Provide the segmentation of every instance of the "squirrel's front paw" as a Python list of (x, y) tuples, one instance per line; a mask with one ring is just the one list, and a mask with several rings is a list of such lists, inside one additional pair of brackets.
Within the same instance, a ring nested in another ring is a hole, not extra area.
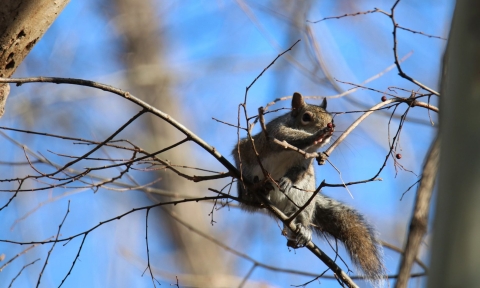
[[(288, 231), (287, 234), (288, 241), (287, 242), (287, 246), (294, 248), (298, 248), (303, 247), (312, 239), (312, 230), (300, 223), (298, 223), (297, 226), (296, 232), (297, 236), (295, 237), (291, 231)], [(290, 229), (286, 228), (284, 228), (288, 230)]]
[(275, 189), (274, 188), (274, 187), (272, 183), (270, 182), (265, 182), (263, 186), (261, 192), (265, 195), (269, 195), (269, 192)]
[(274, 190), (274, 187), (272, 183), (268, 181), (264, 180), (260, 181), (258, 176), (255, 176), (253, 180), (254, 186), (254, 190), (258, 193), (262, 193), (262, 194), (267, 196), (268, 195), (270, 191)]
[(287, 177), (282, 177), (281, 179), (280, 177), (279, 183), (278, 183), (281, 190), (282, 191), (286, 193), (288, 192), (293, 185), (292, 181)]
[(327, 127), (324, 128), (316, 132), (315, 136), (314, 145), (319, 145), (327, 143), (330, 138), (333, 134), (335, 125), (332, 123), (328, 123)]

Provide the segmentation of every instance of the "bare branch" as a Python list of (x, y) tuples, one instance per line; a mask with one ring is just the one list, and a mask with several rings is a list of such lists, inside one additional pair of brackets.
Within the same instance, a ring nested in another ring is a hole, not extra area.
[(60, 84), (69, 84), (90, 87), (106, 91), (120, 96), (136, 104), (150, 113), (159, 117), (177, 129), (196, 143), (215, 158), (236, 177), (240, 177), (236, 168), (214, 148), (169, 115), (152, 106), (127, 92), (109, 85), (87, 80), (70, 78), (50, 77), (34, 77), (30, 78), (0, 78), (0, 83), (17, 83), (18, 86), (27, 83), (35, 83), (40, 82)]
[(397, 288), (407, 287), (411, 269), (424, 235), (427, 231), (428, 219), (430, 207), (430, 201), (437, 173), (440, 151), (440, 137), (437, 136), (430, 149), (430, 151), (426, 159), (419, 188), (418, 189), (413, 213), (410, 225), (405, 251), (402, 258), (399, 271), (399, 276), (395, 286)]
[(277, 56), (269, 65), (265, 67), (259, 75), (251, 82), (249, 86), (246, 87), (244, 102), (243, 104), (246, 105), (247, 101), (248, 92), (249, 90), (255, 83), (264, 73), (266, 71), (281, 57), (285, 54), (293, 49), (293, 47), (301, 41), (301, 39), (298, 40), (286, 50), (279, 54)]
[[(29, 246), (29, 247), (17, 254), (8, 261), (3, 265), (0, 268), (0, 272), (7, 266), (20, 256), (26, 253), (32, 249), (39, 245), (40, 244), (36, 244)], [(46, 239), (45, 240), (45, 241), (50, 239), (54, 237), (50, 237)]]
[(370, 14), (373, 13), (378, 12), (378, 8), (374, 8), (376, 9), (359, 12), (337, 16), (326, 17), (319, 20), (313, 21), (307, 20), (307, 22), (315, 24), (326, 20), (333, 19), (340, 19), (346, 17), (350, 17), (354, 16)]
[(85, 235), (105, 224), (111, 222), (115, 220), (119, 220), (125, 216), (138, 211), (144, 210), (167, 205), (176, 205), (182, 203), (195, 202), (218, 199), (235, 199), (236, 197), (224, 195), (222, 196), (203, 197), (174, 201), (162, 202), (147, 206), (136, 208), (112, 218), (102, 221), (98, 224), (87, 230), (69, 237), (59, 239), (42, 241), (37, 241), (23, 242), (4, 239), (0, 239), (0, 242), (16, 244), (22, 245), (35, 244), (42, 244), (64, 242), (69, 241), (80, 236)]
[(143, 276), (147, 269), (148, 269), (152, 282), (153, 286), (156, 287), (155, 281), (160, 285), (161, 285), (159, 281), (153, 276), (153, 273), (151, 268), (150, 259), (150, 253), (148, 241), (148, 217), (150, 210), (151, 209), (147, 209), (146, 212), (145, 229), (146, 227), (145, 236), (146, 245), (147, 257), (147, 266), (145, 270), (142, 275)]
[(82, 239), (82, 241), (80, 245), (76, 256), (69, 270), (66, 275), (62, 280), (59, 286), (59, 288), (61, 287), (71, 273), (71, 272), (77, 261), (80, 255), (80, 253), (82, 249), (86, 238), (88, 234), (88, 233), (89, 232), (85, 233)]
[(67, 210), (63, 219), (58, 228), (58, 231), (55, 239), (51, 248), (48, 252), (47, 257), (40, 273), (39, 274), (38, 280), (36, 286), (37, 287), (39, 287), (43, 273), (48, 263), (48, 260), (58, 240), (60, 233), (62, 227), (70, 211), (69, 209), (70, 207), (70, 201), (68, 201), (68, 205)]
[[(311, 241), (310, 241), (304, 246), (309, 250), (318, 258), (328, 266), (335, 274), (341, 282), (349, 287), (358, 287), (346, 273), (329, 257), (321, 250)], [(289, 222), (289, 218), (285, 214), (272, 204), (270, 202), (264, 195), (258, 195), (262, 202), (266, 207), (272, 213), (287, 227), (296, 235), (296, 224)]]
[(24, 269), (40, 260), (40, 258), (39, 258), (35, 260), (34, 261), (27, 264), (22, 267), (22, 268), (17, 275), (13, 278), (8, 287), (8, 288), (12, 287), (14, 281), (20, 276)]
[(312, 194), (310, 198), (306, 201), (304, 205), (301, 207), (292, 215), (285, 221), (289, 224), (301, 213), (303, 212), (306, 207), (310, 205), (310, 204), (320, 191), (323, 186), (324, 188), (325, 181), (323, 180), (319, 186), (317, 188)]
[(399, 72), (399, 76), (406, 79), (415, 84), (421, 88), (435, 95), (440, 96), (438, 92), (434, 90), (414, 79), (408, 75), (402, 70), (399, 59), (398, 55), (397, 31), (397, 29), (401, 29), (407, 31), (417, 34), (423, 35), (430, 38), (436, 38), (446, 40), (441, 37), (429, 35), (424, 33), (400, 26), (395, 19), (395, 9), (398, 4), (401, 0), (397, 0), (391, 8), (391, 13), (389, 13), (380, 9), (376, 8), (375, 9), (362, 12), (358, 12), (350, 14), (346, 14), (338, 16), (327, 17), (314, 22), (306, 20), (308, 22), (313, 23), (317, 23), (325, 20), (334, 19), (338, 19), (346, 17), (353, 16), (369, 14), (378, 12), (385, 15), (391, 19), (393, 27), (393, 40), (394, 44), (393, 46), (394, 58), (394, 62)]

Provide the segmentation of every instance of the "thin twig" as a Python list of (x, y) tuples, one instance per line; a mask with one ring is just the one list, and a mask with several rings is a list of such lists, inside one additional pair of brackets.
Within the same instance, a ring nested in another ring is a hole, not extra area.
[(51, 248), (48, 252), (47, 257), (45, 261), (41, 271), (40, 271), (36, 287), (39, 287), (41, 280), (43, 274), (46, 267), (48, 263), (49, 258), (53, 250), (57, 243), (60, 233), (62, 227), (70, 211), (70, 199), (68, 202), (67, 210), (63, 219), (58, 228), (58, 230), (55, 239)]
[(59, 286), (59, 288), (61, 287), (71, 273), (80, 255), (80, 253), (82, 249), (86, 238), (88, 234), (88, 232), (86, 232), (83, 236), (82, 241), (77, 252), (77, 254), (75, 257), (69, 270), (65, 276), (62, 280)]
[(421, 180), (421, 178), (418, 180), (410, 186), (408, 187), (406, 191), (402, 193), (402, 195), (400, 199), (400, 201), (402, 201), (404, 196), (407, 192), (411, 190), (412, 187), (413, 189), (413, 186), (417, 185)]
[(246, 87), (244, 102), (243, 102), (246, 106), (248, 93), (249, 90), (255, 83), (271, 66), (281, 57), (288, 52), (292, 50), (294, 46), (298, 44), (301, 40), (302, 39), (299, 39), (286, 50), (277, 55), (277, 56), (269, 65), (265, 67), (259, 75), (251, 82), (249, 86)]
[[(34, 244), (25, 249), (19, 253), (17, 254), (8, 261), (5, 264), (0, 267), (0, 272), (2, 272), (2, 270), (20, 256), (26, 253), (32, 249), (39, 245), (40, 244)], [(54, 237), (50, 237), (45, 240), (48, 240)]]
[(307, 200), (303, 206), (302, 206), (292, 215), (285, 221), (289, 224), (301, 213), (305, 210), (306, 207), (310, 205), (310, 204), (320, 191), (323, 186), (324, 188), (324, 185), (325, 181), (323, 180), (319, 186), (317, 188), (312, 194), (308, 200)]
[[(259, 154), (257, 150), (251, 134), (251, 130), (253, 127), (253, 125), (249, 125), (249, 120), (246, 108), (248, 95), (249, 90), (262, 75), (282, 56), (289, 51), (291, 51), (296, 44), (300, 42), (300, 39), (288, 48), (288, 49), (277, 55), (277, 56), (268, 66), (264, 68), (261, 72), (246, 88), (245, 92), (244, 101), (239, 107), (243, 107), (245, 117), (247, 126), (248, 127), (247, 132), (247, 137), (251, 145), (261, 170), (264, 175), (264, 179), (268, 180), (278, 186), (276, 182), (271, 176), (269, 172), (264, 168)], [(240, 141), (238, 141), (237, 148), (238, 155), (238, 159), (240, 159), (240, 166), (242, 165), (241, 160), (240, 145)], [(243, 176), (241, 175), (240, 179), (244, 182)], [(239, 135), (239, 128), (236, 133)], [(239, 118), (240, 116), (240, 110), (239, 112)], [(240, 123), (240, 118), (238, 120)]]
[(257, 265), (258, 264), (254, 263), (247, 273), (243, 278), (241, 282), (238, 286), (238, 288), (240, 288), (244, 287), (244, 286), (248, 279), (251, 275), (257, 266)]
[(229, 195), (224, 195), (222, 196), (203, 197), (174, 201), (162, 202), (147, 206), (136, 208), (124, 213), (100, 222), (100, 223), (83, 232), (65, 238), (45, 241), (36, 241), (24, 242), (2, 239), (0, 239), (0, 242), (16, 244), (22, 245), (35, 244), (42, 244), (64, 242), (69, 241), (80, 236), (85, 235), (105, 224), (111, 222), (115, 220), (119, 220), (124, 217), (135, 212), (139, 211), (167, 205), (176, 205), (182, 203), (195, 202), (212, 200), (217, 199), (235, 199), (237, 198)]
[[(19, 183), (18, 187), (15, 192), (13, 196), (9, 198), (9, 199), (5, 205), (1, 207), (0, 206), (0, 210), (1, 212), (4, 208), (8, 207), (8, 206), (18, 194), (19, 190), (20, 191), (23, 184), (25, 180), (24, 181), (23, 179), (18, 181)], [(1, 268), (0, 270), (1, 272)]]
[[(404, 254), (405, 252), (400, 248), (384, 241), (380, 241), (381, 245), (386, 248), (399, 253), (400, 254)], [(428, 266), (417, 257), (416, 256), (415, 261), (424, 271), (424, 275), (427, 275), (428, 270)], [(391, 279), (395, 278), (398, 278), (398, 275), (393, 275), (391, 276), (387, 277)], [(414, 276), (409, 276), (412, 277)]]
[(401, 26), (397, 24), (397, 28), (400, 29), (410, 32), (414, 34), (419, 34), (425, 36), (429, 38), (434, 38), (442, 40), (447, 40), (446, 38), (438, 36), (427, 34), (423, 32), (414, 30), (407, 28)]
[(150, 113), (162, 119), (190, 138), (194, 142), (220, 162), (220, 163), (237, 177), (239, 174), (237, 169), (213, 147), (211, 146), (172, 117), (129, 93), (118, 88), (108, 85), (92, 81), (72, 78), (48, 77), (15, 78), (0, 78), (0, 83), (16, 83), (19, 85), (29, 83), (36, 83), (40, 82), (60, 84), (69, 84), (90, 87), (103, 90), (120, 96), (127, 100), (132, 102), (141, 107)]
[(393, 43), (394, 61), (400, 76), (415, 84), (421, 88), (440, 97), (440, 93), (434, 90), (414, 79), (408, 75), (402, 70), (398, 56), (397, 29), (401, 29), (413, 33), (423, 35), (430, 38), (436, 38), (445, 40), (444, 38), (436, 36), (430, 35), (411, 29), (403, 27), (398, 24), (395, 19), (395, 9), (401, 0), (397, 0), (390, 9), (392, 11), (389, 13), (377, 8), (370, 10), (362, 12), (358, 12), (350, 14), (346, 14), (338, 16), (333, 16), (324, 18), (317, 21), (306, 21), (312, 23), (317, 23), (325, 20), (332, 19), (338, 19), (346, 17), (376, 13), (380, 13), (385, 15), (391, 19), (393, 27)]
[(362, 121), (370, 115), (376, 110), (382, 107), (392, 103), (395, 102), (395, 99), (387, 99), (386, 101), (378, 103), (369, 110), (362, 115), (349, 126), (326, 151), (323, 153), (327, 155), (331, 155), (331, 154), (336, 147), (358, 126)]
[(153, 273), (151, 268), (150, 259), (150, 253), (148, 241), (148, 218), (150, 210), (151, 209), (147, 209), (146, 212), (145, 229), (146, 227), (145, 236), (146, 245), (147, 255), (147, 266), (145, 270), (142, 275), (142, 277), (147, 269), (148, 269), (152, 282), (154, 287), (156, 287), (155, 281), (160, 285), (161, 285), (159, 281), (153, 276)]
[[(311, 241), (306, 243), (305, 247), (309, 250), (318, 258), (328, 266), (335, 274), (341, 282), (349, 287), (358, 287), (348, 275), (327, 255), (321, 250)], [(264, 196), (264, 195), (260, 194), (258, 195), (262, 202), (270, 212), (274, 214), (284, 225), (289, 228), (296, 237), (297, 230), (296, 224), (292, 223), (288, 223), (289, 219), (285, 214), (276, 207)]]
[(399, 28), (398, 24), (396, 23), (395, 16), (395, 9), (398, 4), (401, 0), (397, 0), (394, 4), (391, 9), (391, 13), (390, 14), (386, 13), (382, 13), (386, 15), (391, 19), (393, 27), (393, 33), (392, 31), (393, 39), (393, 45), (394, 61), (397, 67), (398, 73), (399, 71), (399, 76), (408, 80), (423, 89), (440, 97), (440, 93), (432, 89), (416, 80), (405, 73), (402, 69), (398, 59), (398, 53), (397, 32), (397, 28)]
[(40, 260), (40, 258), (39, 258), (35, 260), (34, 261), (23, 266), (22, 268), (17, 275), (13, 278), (8, 287), (9, 288), (11, 288), (15, 280), (20, 276), (24, 269)]
[(307, 20), (307, 22), (315, 24), (326, 20), (333, 19), (340, 19), (346, 17), (350, 17), (354, 16), (370, 14), (373, 13), (378, 12), (378, 8), (374, 8), (376, 9), (359, 12), (347, 14), (342, 15), (338, 16), (332, 16), (323, 18), (319, 20), (313, 21)]

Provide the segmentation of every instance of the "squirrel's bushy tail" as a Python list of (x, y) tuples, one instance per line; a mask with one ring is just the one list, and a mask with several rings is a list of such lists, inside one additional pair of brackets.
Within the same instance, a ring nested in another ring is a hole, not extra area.
[(362, 269), (366, 278), (374, 282), (380, 282), (383, 278), (385, 274), (385, 269), (382, 261), (383, 251), (376, 237), (372, 227), (367, 224), (361, 215), (351, 208), (335, 200), (322, 195), (318, 195), (313, 222), (317, 232), (321, 234), (325, 233), (343, 242), (353, 262)]

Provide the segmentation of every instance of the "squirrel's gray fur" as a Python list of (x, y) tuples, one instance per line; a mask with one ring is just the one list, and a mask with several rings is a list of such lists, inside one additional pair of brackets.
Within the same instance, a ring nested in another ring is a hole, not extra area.
[[(251, 143), (247, 138), (241, 140), (233, 149), (233, 153), (237, 167), (241, 171), (244, 182), (238, 181), (239, 198), (243, 200), (242, 208), (252, 212), (262, 207), (254, 193), (264, 193), (275, 206), (288, 216), (293, 214), (308, 201), (316, 187), (313, 163), (314, 158), (307, 159), (296, 151), (288, 150), (272, 141), (272, 137), (286, 142), (307, 152), (313, 152), (329, 142), (334, 128), (327, 123), (332, 123), (332, 117), (326, 110), (326, 100), (319, 106), (306, 104), (301, 94), (295, 92), (292, 101), (292, 111), (269, 122), (266, 126), (269, 140), (263, 131), (253, 137), (254, 143), (264, 168), (278, 184), (272, 183), (265, 179), (264, 174), (259, 164)], [(385, 273), (382, 261), (382, 250), (373, 230), (365, 221), (362, 215), (344, 204), (319, 193), (311, 203), (293, 220), (297, 227), (298, 237), (295, 238), (289, 228), (284, 228), (287, 237), (294, 247), (304, 246), (312, 237), (312, 226), (318, 234), (325, 234), (333, 237), (343, 242), (353, 261), (364, 273), (365, 277), (377, 283), (383, 278)]]

